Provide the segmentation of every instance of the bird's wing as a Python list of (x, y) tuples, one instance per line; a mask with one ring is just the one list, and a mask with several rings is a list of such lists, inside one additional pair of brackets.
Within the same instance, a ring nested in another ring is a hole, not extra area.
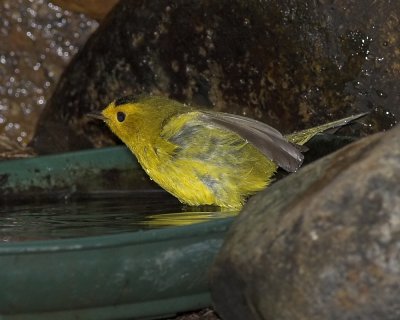
[(287, 140), (279, 131), (264, 123), (253, 119), (232, 114), (225, 113), (203, 112), (202, 115), (204, 121), (213, 123), (221, 127), (225, 128), (234, 132), (252, 144), (268, 158), (275, 162), (280, 167), (289, 172), (295, 172), (301, 166), (304, 157), (299, 148)]
[(268, 158), (287, 171), (292, 172), (296, 171), (301, 165), (303, 160), (303, 155), (297, 147), (285, 139), (280, 132), (264, 123), (252, 119), (231, 114), (202, 111), (196, 111), (183, 114), (170, 120), (164, 127), (161, 135), (169, 141), (177, 145), (182, 147), (189, 141), (193, 142), (193, 136), (197, 134), (206, 132), (204, 128), (208, 126), (209, 129), (216, 128), (220, 128), (236, 134), (253, 145)]

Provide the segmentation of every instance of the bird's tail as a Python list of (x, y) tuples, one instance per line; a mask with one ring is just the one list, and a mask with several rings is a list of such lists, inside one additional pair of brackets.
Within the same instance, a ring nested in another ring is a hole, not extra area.
[(285, 136), (291, 142), (295, 144), (302, 145), (309, 141), (311, 138), (317, 134), (333, 128), (337, 128), (343, 126), (347, 124), (368, 114), (369, 113), (360, 113), (362, 114), (355, 115), (331, 122), (318, 126), (293, 133)]

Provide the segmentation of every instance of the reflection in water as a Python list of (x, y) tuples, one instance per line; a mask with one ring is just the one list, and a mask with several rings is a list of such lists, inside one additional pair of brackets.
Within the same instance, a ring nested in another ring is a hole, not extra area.
[(143, 221), (144, 225), (154, 228), (160, 227), (181, 226), (202, 222), (208, 221), (213, 219), (217, 219), (229, 217), (237, 215), (238, 211), (200, 211), (196, 212), (188, 211), (172, 213), (164, 213), (152, 215), (148, 215)]
[(237, 214), (237, 211), (222, 211), (216, 207), (192, 208), (182, 205), (174, 198), (164, 192), (155, 192), (145, 193), (141, 192), (123, 198), (119, 197), (63, 202), (41, 203), (10, 205), (3, 205), (0, 209), (0, 242), (5, 242), (48, 239), (54, 239), (91, 236), (127, 232), (185, 225), (207, 221), (213, 219), (223, 218)]

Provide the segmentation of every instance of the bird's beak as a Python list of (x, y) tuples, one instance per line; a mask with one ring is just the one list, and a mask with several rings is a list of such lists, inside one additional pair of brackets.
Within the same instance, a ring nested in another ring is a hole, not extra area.
[(106, 120), (106, 116), (105, 118), (100, 111), (95, 112), (88, 113), (85, 115), (91, 118), (96, 119), (97, 119), (105, 121)]

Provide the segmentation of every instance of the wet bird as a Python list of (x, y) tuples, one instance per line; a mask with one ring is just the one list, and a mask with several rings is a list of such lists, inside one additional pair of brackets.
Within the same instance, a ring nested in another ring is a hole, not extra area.
[(277, 130), (266, 124), (243, 116), (201, 109), (159, 96), (130, 96), (115, 100), (99, 113), (92, 113), (90, 116), (104, 120), (113, 133), (119, 137), (135, 155), (143, 168), (153, 180), (183, 203), (194, 206), (203, 205), (216, 205), (222, 207), (236, 209), (241, 208), (247, 197), (263, 189), (271, 182), (271, 178), (279, 167), (289, 172), (296, 172), (303, 162), (302, 145), (318, 133), (331, 128), (341, 126), (363, 115), (357, 115), (288, 135), (284, 136)]

